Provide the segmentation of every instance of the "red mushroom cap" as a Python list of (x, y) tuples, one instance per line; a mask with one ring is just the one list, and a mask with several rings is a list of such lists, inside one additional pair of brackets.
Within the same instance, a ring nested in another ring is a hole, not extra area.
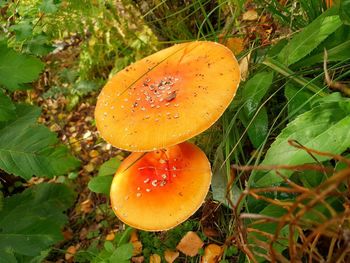
[(133, 153), (123, 161), (115, 175), (112, 183), (110, 195), (112, 207), (116, 215), (125, 223), (139, 229), (151, 231), (158, 231), (170, 229), (184, 221), (194, 213), (201, 205), (209, 189), (211, 178), (210, 164), (204, 153), (196, 146), (187, 142), (176, 145), (163, 150), (158, 150), (147, 153)]
[(103, 88), (98, 98), (95, 113), (97, 128), (104, 139), (116, 147), (130, 151), (150, 151), (168, 147), (187, 140), (209, 128), (222, 114), (233, 99), (240, 80), (240, 73), (239, 66), (232, 52), (224, 46), (215, 42), (197, 41), (172, 46), (145, 58), (117, 73)]

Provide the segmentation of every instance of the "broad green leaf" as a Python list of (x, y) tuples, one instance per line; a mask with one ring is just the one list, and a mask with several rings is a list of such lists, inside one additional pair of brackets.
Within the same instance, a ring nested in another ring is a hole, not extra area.
[(339, 9), (339, 13), (340, 17), (344, 24), (349, 25), (350, 25), (350, 0), (341, 0), (340, 3)]
[(51, 13), (55, 13), (58, 9), (57, 5), (55, 4), (53, 0), (43, 0), (41, 5), (40, 8), (41, 11), (48, 14)]
[(247, 132), (249, 138), (254, 147), (257, 148), (263, 143), (268, 133), (268, 116), (267, 111), (265, 107), (262, 107), (252, 121), (251, 120), (247, 120), (245, 117), (241, 116), (240, 118), (244, 126), (248, 129)]
[(33, 257), (21, 255), (19, 255), (17, 253), (16, 257), (17, 263), (40, 263), (45, 262), (45, 259), (49, 254), (51, 250), (50, 247), (49, 249), (42, 251), (41, 251), (40, 255)]
[(242, 88), (242, 99), (244, 102), (244, 106), (243, 110), (246, 117), (251, 118), (255, 113), (259, 106), (262, 99), (265, 95), (270, 87), (272, 83), (273, 77), (273, 72), (269, 71), (270, 72), (261, 72), (256, 74), (246, 82), (246, 83)]
[[(335, 167), (335, 171), (337, 171), (337, 172), (342, 170), (348, 168), (348, 165), (346, 163), (339, 161), (338, 161)], [(350, 160), (350, 154), (348, 154), (344, 156), (346, 158)]]
[(22, 41), (32, 36), (33, 30), (33, 26), (30, 21), (26, 20), (24, 20), (17, 24), (10, 27), (10, 30), (15, 32), (17, 42), (18, 41)]
[(35, 122), (38, 111), (35, 107), (24, 105), (18, 105), (17, 112), (17, 118), (0, 129), (0, 168), (8, 173), (17, 175), (27, 180), (34, 175), (44, 177), (51, 177), (64, 174), (70, 170), (78, 166), (79, 162), (68, 153), (68, 149), (64, 146), (59, 144), (55, 134), (43, 125), (36, 124)]
[[(298, 165), (306, 163), (314, 163), (315, 161), (311, 156), (304, 151), (288, 145), (288, 140), (296, 140), (303, 145), (309, 148), (315, 149), (319, 151), (330, 152), (334, 154), (340, 154), (350, 147), (350, 135), (349, 131), (350, 123), (350, 99), (341, 98), (337, 101), (330, 100), (329, 102), (325, 101), (309, 111), (300, 115), (294, 120), (287, 125), (277, 137), (267, 152), (265, 158), (261, 164), (264, 165)], [(277, 175), (275, 171), (269, 171), (265, 172), (257, 171), (252, 173), (250, 180), (250, 185), (259, 187), (275, 185), (284, 181), (281, 177)], [(318, 161), (324, 161), (329, 159), (329, 157), (321, 156), (317, 156)], [(291, 175), (291, 171), (283, 171), (283, 175), (287, 177)]]
[(213, 199), (220, 202), (228, 207), (231, 207), (230, 202), (237, 204), (241, 191), (237, 185), (233, 185), (229, 193), (227, 195), (227, 188), (229, 179), (227, 178), (227, 174), (226, 167), (222, 166), (224, 162), (224, 157), (222, 149), (218, 148), (216, 152), (216, 157), (215, 161), (213, 165), (213, 172), (211, 184), (211, 187), (213, 195)]
[(95, 82), (84, 80), (83, 80), (74, 84), (72, 91), (72, 94), (75, 94), (79, 96), (83, 96), (89, 94), (90, 92), (97, 91), (99, 87)]
[[(341, 61), (348, 60), (349, 58), (348, 51), (349, 53), (350, 47), (350, 40), (347, 41), (336, 46), (327, 51), (328, 57), (328, 62)], [(295, 65), (296, 67), (301, 66), (308, 66), (313, 65), (317, 63), (323, 63), (324, 59), (324, 52), (319, 53), (306, 58)]]
[(37, 79), (40, 73), (44, 69), (44, 64), (38, 59), (34, 57), (15, 52), (15, 51), (2, 44), (0, 47), (0, 85), (2, 85), (10, 91), (14, 91), (21, 88), (22, 84), (28, 83), (33, 81)]
[(133, 246), (131, 243), (127, 243), (127, 244), (122, 245), (115, 250), (109, 260), (109, 262), (113, 262), (128, 263), (133, 254)]
[(15, 116), (15, 107), (10, 98), (8, 97), (0, 90), (0, 122), (9, 120), (14, 118)]
[[(272, 83), (273, 77), (273, 72), (271, 71), (256, 73), (252, 78), (250, 78), (242, 88), (242, 100), (244, 104), (243, 109), (239, 116), (240, 119), (245, 127), (248, 128), (248, 135), (250, 140), (255, 148), (258, 148), (264, 140), (267, 134), (268, 126), (268, 119), (266, 109), (263, 107), (255, 117), (254, 116), (259, 107), (262, 99), (266, 94)], [(252, 122), (253, 116), (254, 120)], [(252, 121), (250, 125), (249, 124)]]
[(314, 94), (308, 90), (304, 89), (301, 89), (296, 87), (290, 83), (287, 83), (287, 84), (284, 91), (285, 91), (285, 95), (288, 101), (288, 116), (290, 120), (294, 119), (297, 116), (311, 109), (311, 105), (313, 100), (313, 96)]
[(103, 163), (99, 169), (98, 176), (103, 176), (114, 175), (116, 172), (121, 162), (120, 161), (118, 158), (115, 157)]
[(108, 195), (109, 195), (110, 191), (111, 184), (114, 176), (108, 175), (105, 176), (100, 176), (94, 177), (89, 181), (88, 186), (91, 191), (98, 193), (102, 193)]
[(25, 47), (24, 51), (33, 54), (37, 56), (42, 56), (46, 55), (50, 52), (54, 50), (54, 46), (50, 45), (48, 37), (42, 34), (39, 35), (33, 36), (31, 39), (25, 42)]
[(299, 75), (288, 67), (283, 64), (277, 60), (271, 58), (267, 58), (263, 61), (263, 65), (264, 64), (272, 69), (277, 72), (281, 74), (289, 79), (307, 89), (320, 96), (325, 96), (328, 94), (327, 93), (323, 91), (321, 87), (315, 84), (316, 81), (312, 80), (311, 81)]
[(302, 183), (304, 187), (310, 188), (314, 188), (320, 185), (326, 178), (325, 174), (321, 172), (317, 171), (309, 170), (304, 170), (306, 171), (297, 172), (296, 176), (299, 178)]
[(62, 213), (73, 204), (74, 198), (73, 192), (64, 185), (58, 184), (50, 184), (44, 183), (32, 187), (19, 194), (14, 195), (10, 197), (5, 198), (4, 203), (4, 208), (0, 212), (0, 262), (8, 262), (1, 260), (9, 257), (9, 250), (15, 255), (16, 254), (33, 257), (39, 256), (41, 252), (57, 242), (63, 239), (61, 232), (62, 227), (67, 221), (67, 217)]
[(342, 23), (334, 8), (328, 10), (303, 29), (300, 33), (296, 34), (282, 50), (278, 57), (281, 62), (288, 66), (298, 61), (312, 52), (319, 44), (340, 27)]
[[(266, 254), (268, 252), (256, 243), (256, 239), (269, 245), (270, 241), (267, 237), (257, 232), (250, 231), (247, 236), (249, 245), (255, 245), (253, 251), (255, 253)], [(277, 239), (273, 246), (274, 250), (280, 253), (288, 247), (289, 227), (290, 226), (286, 225), (280, 231)], [(259, 215), (263, 215), (274, 218), (279, 218), (283, 216), (286, 212), (284, 208), (272, 204), (268, 204), (263, 210), (259, 212)], [(278, 224), (274, 222), (269, 223), (268, 221), (263, 223), (259, 223), (253, 224), (248, 227), (250, 227), (269, 234), (274, 235), (277, 229)], [(258, 256), (258, 262), (265, 262), (264, 258)]]

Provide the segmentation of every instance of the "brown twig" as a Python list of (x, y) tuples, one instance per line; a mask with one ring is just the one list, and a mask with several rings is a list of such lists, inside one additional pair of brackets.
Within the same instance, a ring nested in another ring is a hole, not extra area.
[(324, 49), (324, 56), (323, 67), (325, 76), (325, 80), (328, 87), (334, 90), (340, 91), (341, 92), (347, 96), (350, 96), (350, 86), (349, 88), (346, 84), (335, 81), (334, 81), (331, 79), (327, 68), (328, 54), (326, 49)]

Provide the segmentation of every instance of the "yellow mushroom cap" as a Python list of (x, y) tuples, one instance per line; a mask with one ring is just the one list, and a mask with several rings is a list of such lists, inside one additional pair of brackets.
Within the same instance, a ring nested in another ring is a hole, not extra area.
[(165, 148), (187, 140), (209, 128), (222, 114), (231, 102), (236, 92), (240, 79), (239, 65), (232, 52), (224, 46), (215, 42), (197, 41), (177, 45), (164, 49), (129, 66), (112, 77), (103, 88), (98, 98), (95, 113), (97, 127), (102, 137), (115, 147), (130, 151), (150, 151)]
[(112, 184), (110, 194), (112, 208), (116, 215), (125, 223), (136, 228), (149, 231), (160, 231), (169, 229), (181, 223), (191, 216), (201, 205), (204, 200), (209, 188), (211, 180), (211, 173), (210, 164), (204, 153), (196, 145), (186, 142), (161, 150), (146, 153), (134, 152), (122, 162), (115, 175)]

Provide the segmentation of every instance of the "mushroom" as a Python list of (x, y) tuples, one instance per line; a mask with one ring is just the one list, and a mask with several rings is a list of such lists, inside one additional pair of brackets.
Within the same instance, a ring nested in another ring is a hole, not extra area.
[(146, 153), (136, 152), (130, 154), (122, 163), (116, 173), (112, 182), (110, 195), (112, 208), (121, 221), (135, 228), (150, 231), (160, 231), (169, 229), (181, 223), (191, 216), (201, 205), (209, 189), (211, 178), (211, 173), (210, 164), (204, 153), (196, 146), (188, 142), (185, 142), (180, 144), (167, 148)]
[(240, 80), (239, 66), (232, 52), (224, 46), (215, 42), (201, 41), (197, 41), (175, 45), (162, 50), (127, 67), (111, 78), (103, 88), (98, 98), (95, 111), (96, 125), (102, 137), (115, 147), (130, 151), (151, 151), (168, 147), (180, 143), (189, 139), (209, 128), (222, 114), (233, 99)]

